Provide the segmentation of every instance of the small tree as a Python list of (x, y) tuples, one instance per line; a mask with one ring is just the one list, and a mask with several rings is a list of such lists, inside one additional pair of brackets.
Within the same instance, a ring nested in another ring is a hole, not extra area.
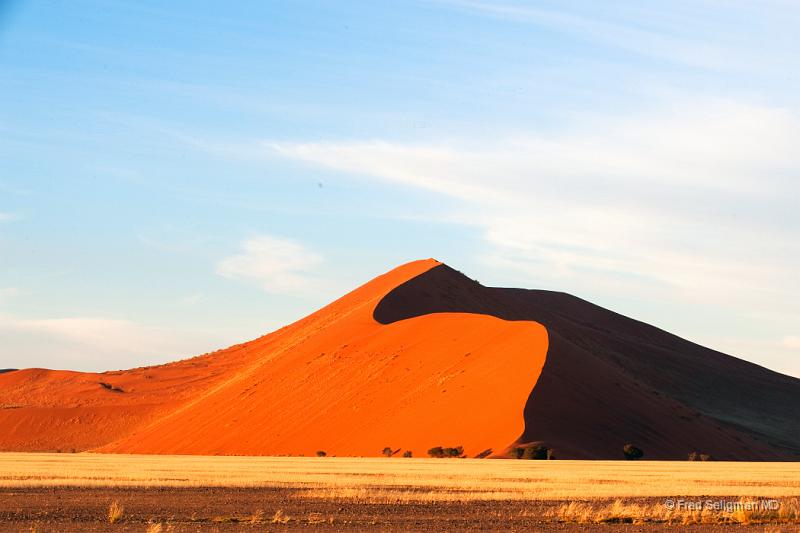
[(643, 457), (644, 453), (641, 449), (629, 443), (624, 445), (623, 449), (623, 453), (626, 460), (637, 460)]
[(700, 460), (703, 461), (712, 461), (713, 459), (711, 455), (709, 454), (700, 454)]
[(428, 454), (430, 457), (441, 458), (460, 457), (464, 457), (464, 451), (463, 446), (452, 447), (448, 447), (444, 448), (440, 446), (438, 446), (428, 450)]
[(403, 453), (403, 457), (406, 458), (411, 458), (412, 456), (412, 451), (408, 450), (407, 450)]
[(327, 456), (327, 454), (326, 452), (322, 450), (318, 450), (316, 453), (316, 456), (319, 457), (323, 457)]
[(523, 454), (523, 459), (545, 460), (549, 458), (549, 448), (539, 445), (534, 446), (530, 446), (526, 448)]
[(444, 448), (443, 453), (444, 451), (444, 456), (449, 457), (461, 457), (465, 454), (462, 446)]
[(698, 453), (695, 451), (693, 451), (689, 453), (687, 457), (688, 461), (697, 461), (698, 459)]
[(512, 455), (518, 459), (533, 460), (542, 460), (553, 459), (552, 449), (541, 445), (532, 445), (534, 446), (521, 447), (517, 447), (512, 450)]
[(441, 446), (437, 446), (430, 449), (427, 452), (430, 457), (437, 458), (441, 458), (445, 456), (443, 448)]
[(393, 454), (393, 450), (390, 448), (392, 447), (386, 447), (382, 450), (382, 454), (387, 457), (391, 457)]

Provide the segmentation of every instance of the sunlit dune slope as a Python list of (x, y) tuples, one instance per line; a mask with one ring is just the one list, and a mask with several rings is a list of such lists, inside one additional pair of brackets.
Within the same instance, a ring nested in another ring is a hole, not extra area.
[(507, 321), (491, 316), (462, 313), (437, 313), (385, 325), (372, 318), (376, 306), (385, 295), (403, 283), (440, 264), (434, 260), (412, 262), (379, 277), (301, 321), (259, 339), (209, 355), (169, 365), (105, 374), (91, 374), (30, 370), (0, 375), (0, 447), (7, 450), (92, 449), (109, 452), (201, 454), (312, 454), (318, 450), (341, 455), (377, 455), (386, 446), (423, 455), (431, 446), (463, 446), (470, 456), (489, 449), (499, 452), (514, 442), (524, 431), (523, 410), (539, 376), (547, 351), (547, 333), (541, 325), (530, 321)]

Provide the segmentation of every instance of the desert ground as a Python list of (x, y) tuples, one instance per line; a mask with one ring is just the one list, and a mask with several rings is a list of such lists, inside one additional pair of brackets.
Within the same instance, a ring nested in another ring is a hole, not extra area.
[(142, 532), (221, 531), (458, 531), (467, 529), (501, 531), (683, 531), (690, 523), (693, 531), (800, 531), (800, 463), (663, 462), (649, 461), (549, 461), (401, 458), (140, 456), (79, 453), (48, 454), (0, 453), (0, 531), (28, 532), (97, 531)]

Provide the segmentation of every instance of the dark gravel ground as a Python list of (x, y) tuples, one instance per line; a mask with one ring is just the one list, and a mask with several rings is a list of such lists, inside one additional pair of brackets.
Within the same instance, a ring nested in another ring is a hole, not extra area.
[[(418, 532), (502, 531), (507, 532), (537, 531), (648, 532), (678, 532), (682, 531), (713, 532), (763, 531), (786, 533), (800, 531), (799, 526), (749, 526), (733, 525), (689, 526), (610, 524), (597, 525), (563, 524), (545, 520), (542, 516), (552, 502), (522, 502), (518, 501), (376, 504), (301, 498), (295, 489), (175, 488), (37, 488), (14, 489), (0, 489), (0, 532), (50, 533), (89, 532), (147, 532), (151, 523), (162, 523), (161, 533), (251, 531), (256, 532), (309, 531), (321, 532), (360, 531), (387, 532), (391, 531)], [(117, 523), (109, 524), (108, 507), (116, 499), (124, 508), (123, 516)], [(290, 519), (284, 523), (273, 523), (273, 518), (278, 510)], [(252, 517), (260, 512), (261, 520), (251, 521)]]

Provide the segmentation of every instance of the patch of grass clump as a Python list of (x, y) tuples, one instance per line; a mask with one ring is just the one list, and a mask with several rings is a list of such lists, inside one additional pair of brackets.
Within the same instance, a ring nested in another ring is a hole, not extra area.
[(289, 522), (292, 518), (288, 515), (282, 510), (278, 509), (273, 516), (272, 523), (280, 523), (285, 524)]
[(108, 511), (108, 520), (111, 525), (120, 521), (124, 513), (124, 507), (115, 499), (110, 505)]

